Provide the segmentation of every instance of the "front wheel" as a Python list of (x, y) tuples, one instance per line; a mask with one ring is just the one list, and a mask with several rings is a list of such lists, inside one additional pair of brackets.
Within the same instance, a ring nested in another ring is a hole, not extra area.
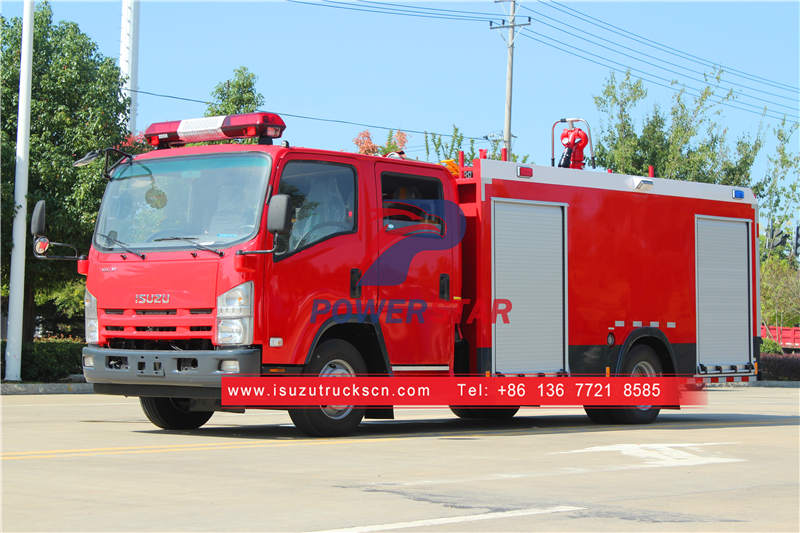
[[(364, 408), (348, 405), (305, 407), (289, 409), (289, 414), (296, 427), (301, 431), (312, 436), (339, 436), (352, 433), (360, 423), (364, 415)], [(326, 377), (353, 377), (366, 374), (367, 369), (362, 356), (354, 346), (348, 342), (338, 339), (333, 339), (322, 342), (316, 349), (310, 363), (304, 373)]]
[(170, 430), (193, 429), (199, 428), (211, 418), (213, 411), (189, 411), (190, 399), (185, 399), (154, 397), (140, 397), (140, 402), (143, 410), (148, 419), (155, 425), (161, 428)]

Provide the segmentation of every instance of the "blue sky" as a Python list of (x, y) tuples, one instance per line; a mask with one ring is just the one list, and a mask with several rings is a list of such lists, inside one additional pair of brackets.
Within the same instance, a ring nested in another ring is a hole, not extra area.
[[(258, 75), (258, 89), (266, 96), (266, 110), (383, 125), (403, 129), (449, 132), (456, 123), (465, 135), (478, 137), (502, 131), (505, 93), (506, 49), (500, 30), (490, 30), (486, 22), (407, 17), (280, 2), (144, 2), (140, 14), (139, 89), (206, 100), (215, 84), (230, 77), (235, 67), (243, 65)], [(613, 60), (671, 80), (679, 76), (634, 60), (633, 55), (678, 71), (681, 66), (701, 71), (710, 69), (621, 37), (602, 25), (589, 24), (550, 5), (531, 0), (522, 2), (519, 14), (534, 16), (530, 31), (563, 41), (574, 54), (556, 50), (528, 38), (518, 38), (515, 61), (513, 120), (514, 152), (529, 154), (538, 165), (550, 163), (550, 128), (554, 120), (566, 115), (586, 117), (597, 134), (602, 125), (592, 97), (598, 94), (610, 70), (577, 57), (574, 53), (595, 54), (603, 61)], [(564, 5), (654, 41), (781, 84), (798, 87), (798, 2), (572, 2)], [(73, 20), (98, 43), (103, 54), (116, 58), (119, 54), (120, 2), (53, 2), (56, 20)], [(364, 128), (288, 117), (285, 138), (295, 145), (352, 151), (352, 139)], [(138, 127), (143, 130), (150, 122), (203, 116), (204, 105), (139, 95)], [(743, 91), (786, 107), (767, 104), (777, 115), (786, 112), (800, 115), (797, 92), (730, 75), (724, 79), (752, 87)], [(760, 115), (727, 108), (720, 119), (733, 142), (738, 135), (756, 133), (762, 121)], [(419, 7), (496, 13), (498, 22), (509, 5), (490, 1), (419, 3), (394, 1)], [(656, 103), (668, 110), (673, 91), (648, 83), (648, 101), (637, 110), (639, 119)], [(621, 55), (584, 41), (587, 32), (634, 49)], [(769, 129), (776, 121), (768, 119), (762, 124), (768, 143), (753, 172), (764, 174), (766, 155), (774, 148)], [(424, 159), (423, 136), (410, 134), (409, 154)], [(2, 5), (3, 16), (21, 16), (22, 3), (5, 1)], [(373, 129), (373, 138), (382, 142), (387, 132)], [(759, 100), (741, 98), (739, 103), (765, 104)], [(568, 29), (542, 14), (579, 28)], [(543, 25), (542, 21), (563, 28), (567, 34)], [(650, 53), (655, 59), (638, 56), (638, 52)], [(693, 87), (701, 84), (680, 77)]]

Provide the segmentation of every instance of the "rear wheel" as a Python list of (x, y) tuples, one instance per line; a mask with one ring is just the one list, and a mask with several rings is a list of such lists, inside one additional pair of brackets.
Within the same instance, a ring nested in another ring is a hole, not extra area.
[(213, 416), (213, 411), (189, 411), (190, 399), (154, 397), (140, 397), (140, 402), (143, 410), (148, 419), (155, 425), (163, 429), (175, 430), (180, 429), (196, 429), (206, 423)]
[(460, 418), (465, 419), (500, 420), (511, 419), (518, 411), (520, 407), (509, 407), (493, 408), (485, 407), (477, 408), (457, 407), (451, 406), (450, 408), (453, 413)]
[[(658, 416), (660, 409), (648, 405), (646, 406), (635, 406), (620, 408), (602, 408), (584, 407), (586, 413), (593, 422), (603, 424), (613, 423), (618, 424), (644, 424), (653, 422)], [(655, 351), (649, 346), (641, 344), (633, 347), (629, 353), (624, 366), (622, 374), (626, 376), (637, 377), (648, 377), (662, 375), (662, 365)]]
[[(338, 436), (352, 433), (360, 423), (366, 409), (350, 405), (338, 405), (334, 406), (303, 407), (290, 409), (289, 414), (296, 427), (301, 431), (312, 436)], [(367, 369), (362, 356), (354, 346), (348, 342), (338, 339), (331, 339), (320, 344), (315, 351), (311, 361), (304, 373), (326, 377), (346, 377), (366, 374)]]

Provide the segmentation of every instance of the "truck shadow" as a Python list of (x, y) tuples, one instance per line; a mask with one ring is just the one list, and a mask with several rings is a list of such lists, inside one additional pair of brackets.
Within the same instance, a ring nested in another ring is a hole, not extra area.
[[(356, 439), (439, 437), (445, 439), (476, 439), (497, 436), (523, 436), (588, 432), (667, 430), (675, 431), (720, 428), (751, 427), (800, 426), (800, 416), (787, 415), (667, 413), (660, 415), (655, 423), (644, 425), (600, 425), (592, 423), (585, 415), (518, 415), (510, 420), (498, 421), (476, 421), (453, 418), (431, 418), (415, 420), (368, 420), (363, 422), (353, 434), (343, 438)], [(301, 433), (291, 423), (247, 425), (244, 417), (241, 425), (222, 426), (213, 424), (213, 417), (210, 425), (196, 430), (140, 430), (136, 433), (149, 433), (187, 435), (199, 437), (263, 440), (297, 440), (314, 439)]]

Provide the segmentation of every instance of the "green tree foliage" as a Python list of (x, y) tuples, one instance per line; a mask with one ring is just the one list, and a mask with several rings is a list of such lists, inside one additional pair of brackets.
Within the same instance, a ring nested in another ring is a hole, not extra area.
[(764, 239), (762, 239), (762, 257), (769, 254), (784, 258), (789, 257), (794, 235), (793, 223), (799, 223), (798, 214), (800, 210), (800, 153), (791, 149), (798, 144), (792, 142), (798, 129), (797, 122), (789, 125), (785, 119), (773, 131), (776, 143), (776, 152), (768, 158), (769, 167), (764, 177), (753, 184), (753, 189), (759, 200), (760, 215), (767, 221), (763, 229), (773, 228), (782, 231), (789, 236), (785, 245), (778, 248), (766, 249)]
[[(72, 162), (90, 150), (117, 145), (125, 139), (128, 101), (122, 96), (120, 74), (115, 61), (100, 54), (97, 45), (72, 22), (53, 23), (51, 7), (46, 2), (38, 5), (34, 17), (33, 59), (28, 214), (37, 200), (47, 200), (47, 233), (55, 240), (74, 244), (81, 250), (88, 250), (96, 215), (105, 185), (98, 163), (79, 169), (73, 168)], [(0, 49), (1, 104), (3, 111), (0, 121), (0, 138), (2, 182), (2, 281), (4, 288), (8, 284), (12, 221), (16, 208), (13, 200), (22, 19), (0, 17), (1, 44)], [(74, 263), (35, 261), (32, 256), (29, 240), (26, 246), (26, 302), (33, 302), (34, 290), (49, 292), (76, 277)], [(31, 338), (33, 307), (26, 307), (25, 338)]]
[(461, 150), (465, 152), (465, 161), (470, 162), (478, 157), (474, 139), (470, 139), (468, 148), (464, 148), (464, 136), (454, 123), (452, 135), (447, 137), (433, 133), (429, 134), (425, 133), (425, 145), (426, 159), (430, 160), (433, 154), (435, 161), (452, 160), (458, 160), (458, 154)]
[(256, 86), (257, 76), (245, 67), (241, 66), (234, 70), (233, 78), (217, 84), (211, 94), (212, 101), (207, 107), (205, 116), (229, 115), (254, 112), (262, 108), (265, 102), (264, 96), (257, 91)]
[[(634, 111), (647, 94), (641, 80), (634, 81), (629, 72), (620, 81), (611, 73), (600, 95), (595, 97), (596, 106), (604, 116), (597, 148), (597, 164), (621, 173), (647, 175), (649, 165), (654, 165), (656, 177), (740, 186), (750, 186), (750, 170), (762, 144), (760, 131), (752, 138), (746, 134), (738, 139), (733, 148), (729, 145), (726, 131), (717, 121), (721, 103), (733, 99), (732, 93), (719, 95), (711, 84), (695, 97), (689, 97), (683, 89), (674, 96), (668, 117), (657, 104), (645, 118), (641, 130), (637, 131), (633, 116)], [(718, 83), (721, 72), (716, 72), (710, 83)]]
[[(435, 161), (450, 160), (457, 160), (459, 151), (465, 151), (465, 161), (469, 164), (479, 156), (474, 139), (470, 139), (467, 147), (465, 147), (465, 137), (454, 123), (452, 135), (446, 136), (433, 133), (425, 135), (425, 141), (426, 159), (430, 161), (433, 155)], [(489, 159), (500, 159), (503, 145), (502, 139), (498, 136), (486, 136), (490, 146), (486, 154)], [(512, 152), (511, 161), (526, 163), (530, 159), (529, 155), (520, 155)]]
[(800, 271), (786, 258), (782, 258), (774, 254), (769, 256), (761, 263), (761, 306), (762, 318), (768, 325), (787, 326), (800, 325)]

